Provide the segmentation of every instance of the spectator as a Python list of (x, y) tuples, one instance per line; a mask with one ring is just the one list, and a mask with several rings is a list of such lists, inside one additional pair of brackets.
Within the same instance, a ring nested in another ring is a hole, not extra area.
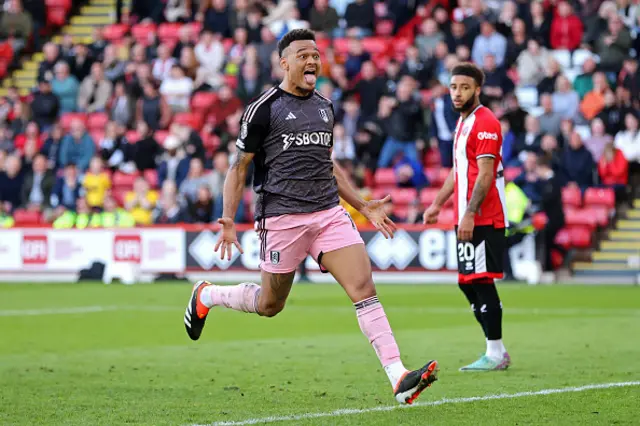
[(261, 40), (261, 33), (263, 28), (262, 21), (262, 14), (259, 9), (259, 8), (254, 5), (249, 7), (247, 13), (246, 22), (245, 26), (248, 32), (248, 39), (251, 44), (259, 44)]
[(542, 200), (542, 196), (539, 184), (539, 177), (537, 173), (537, 167), (538, 155), (533, 152), (528, 152), (524, 155), (523, 166), (523, 172), (517, 177), (513, 181), (525, 194), (531, 201), (534, 207), (537, 208)]
[(31, 106), (33, 118), (43, 132), (47, 132), (57, 119), (60, 108), (60, 103), (57, 97), (52, 93), (50, 81), (45, 80), (40, 80), (38, 84), (39, 89), (35, 94)]
[(587, 93), (580, 104), (580, 110), (585, 119), (590, 121), (601, 112), (605, 105), (605, 94), (610, 91), (609, 85), (606, 78), (605, 74), (601, 72), (596, 72), (593, 76), (593, 90)]
[(179, 187), (179, 194), (188, 202), (195, 202), (198, 197), (198, 191), (200, 187), (205, 186), (211, 189), (213, 182), (212, 176), (208, 173), (205, 173), (204, 166), (202, 160), (198, 158), (191, 158), (187, 177), (182, 182)]
[(164, 16), (167, 22), (184, 22), (190, 18), (191, 14), (191, 0), (167, 0), (164, 10)]
[(204, 163), (205, 157), (205, 153), (203, 141), (198, 132), (188, 125), (178, 123), (175, 123), (171, 125), (170, 133), (177, 136), (187, 155), (192, 158), (197, 157)]
[(371, 59), (371, 57), (369, 53), (365, 51), (360, 40), (354, 37), (354, 38), (349, 39), (348, 46), (348, 55), (345, 64), (344, 64), (347, 77), (350, 79), (354, 78), (360, 71), (363, 63)]
[(566, 181), (566, 175), (563, 169), (562, 160), (562, 152), (559, 147), (557, 137), (546, 133), (541, 140), (541, 150), (542, 154), (541, 157), (545, 157), (558, 180), (563, 183)]
[(162, 20), (163, 10), (165, 3), (152, 0), (132, 0), (130, 15), (129, 19), (140, 22), (141, 21), (150, 19), (154, 22), (158, 23)]
[(193, 89), (193, 82), (190, 78), (186, 77), (183, 69), (178, 65), (173, 65), (169, 76), (164, 79), (160, 87), (160, 94), (162, 95), (173, 112), (183, 112), (188, 111), (189, 107), (190, 99)]
[(17, 56), (25, 47), (32, 34), (33, 22), (31, 15), (23, 9), (21, 0), (8, 0), (7, 5), (0, 21), (0, 36), (11, 41), (11, 47)]
[(548, 61), (546, 66), (544, 75), (536, 87), (539, 95), (546, 93), (553, 93), (555, 89), (556, 83), (557, 78), (561, 75), (561, 71), (559, 63), (552, 57), (549, 57)]
[(47, 158), (48, 168), (52, 169), (55, 173), (61, 166), (60, 157), (60, 148), (63, 135), (62, 130), (59, 124), (54, 124), (50, 131), (48, 136), (40, 152)]
[(539, 238), (543, 244), (544, 261), (543, 270), (548, 271), (553, 270), (552, 255), (553, 250), (559, 251), (561, 254), (566, 255), (566, 250), (561, 246), (556, 243), (556, 237), (558, 233), (565, 225), (565, 220), (563, 208), (563, 204), (560, 202), (562, 193), (562, 183), (551, 168), (548, 160), (544, 158), (540, 158), (537, 164), (536, 173), (539, 183), (539, 190), (541, 195), (540, 210), (546, 214), (548, 220), (544, 229)]
[(615, 137), (615, 147), (619, 149), (629, 163), (640, 163), (640, 141), (639, 122), (637, 116), (633, 113), (627, 113), (625, 117), (625, 130), (617, 133)]
[(138, 100), (137, 106), (136, 121), (143, 121), (148, 124), (151, 130), (155, 130), (166, 129), (171, 121), (172, 115), (171, 109), (165, 99), (160, 94), (156, 85), (152, 82), (149, 81), (144, 83), (143, 87), (144, 91), (142, 98)]
[[(420, 26), (420, 32), (415, 39), (415, 45), (419, 48), (420, 58), (424, 61), (426, 61), (432, 57), (436, 47), (439, 42), (445, 41), (445, 35), (439, 28), (437, 22), (431, 18), (426, 18)], [(454, 40), (453, 45), (449, 45), (450, 51), (455, 51), (455, 49), (458, 45)], [(460, 24), (462, 31), (458, 31), (462, 38), (464, 35), (464, 24)], [(455, 34), (452, 35), (455, 39)]]
[(355, 149), (353, 139), (345, 134), (345, 127), (341, 124), (335, 124), (333, 133), (334, 141), (332, 158), (339, 161), (352, 163), (356, 160)]
[(580, 46), (583, 33), (583, 27), (582, 22), (578, 16), (574, 13), (571, 4), (566, 1), (560, 1), (557, 6), (556, 15), (553, 19), (551, 25), (550, 39), (552, 50), (564, 49), (575, 50)]
[(591, 1), (584, 4), (583, 16), (585, 17), (585, 27), (586, 31), (583, 37), (583, 42), (588, 45), (593, 46), (597, 41), (599, 36), (607, 32), (608, 21), (611, 16), (617, 15), (617, 6), (614, 1), (595, 2)]
[(496, 58), (491, 54), (487, 54), (484, 58), (483, 67), (485, 74), (485, 83), (482, 89), (482, 96), (487, 104), (495, 100), (502, 100), (506, 94), (513, 92), (514, 88), (514, 84), (508, 76), (503, 68), (497, 68)]
[(16, 155), (10, 155), (6, 158), (4, 171), (0, 171), (0, 210), (10, 214), (21, 205), (21, 190), (24, 180), (24, 173), (20, 157)]
[(550, 40), (551, 22), (545, 13), (543, 3), (538, 1), (534, 1), (530, 3), (530, 9), (529, 30), (532, 39), (536, 40), (540, 46), (546, 47), (550, 47)]
[[(605, 92), (604, 101), (604, 108), (597, 114), (596, 118), (601, 118), (605, 125), (606, 133), (613, 135), (624, 128), (624, 117), (628, 112), (635, 113), (635, 110), (630, 104), (626, 105), (623, 98), (625, 95), (617, 96), (611, 91)], [(624, 91), (626, 92), (626, 89), (618, 87), (617, 92)]]
[(158, 165), (157, 160), (163, 152), (162, 148), (155, 139), (153, 132), (149, 127), (145, 121), (138, 121), (137, 126), (137, 132), (141, 139), (131, 146), (132, 154), (132, 160), (137, 170), (143, 172), (141, 171), (156, 169)]
[(259, 67), (251, 63), (246, 63), (242, 65), (240, 74), (238, 80), (237, 94), (242, 103), (246, 105), (251, 100), (257, 97), (262, 91), (263, 82), (262, 81), (259, 74)]
[(359, 105), (355, 98), (356, 97), (351, 96), (343, 102), (343, 113), (339, 115), (339, 122), (341, 122), (345, 129), (346, 136), (352, 138), (353, 138), (363, 118), (360, 109)]
[(49, 206), (50, 198), (55, 181), (55, 176), (53, 172), (47, 169), (47, 160), (44, 155), (39, 154), (34, 157), (32, 165), (32, 170), (26, 173), (21, 192), (21, 204), (30, 210), (41, 211)]
[[(509, 69), (514, 65), (515, 65), (521, 53), (527, 50), (530, 40), (527, 36), (526, 29), (526, 25), (523, 20), (518, 18), (513, 21), (513, 24), (511, 29), (513, 34), (508, 40), (507, 45), (507, 50), (504, 68)], [(507, 4), (515, 4), (510, 2)]]
[(618, 72), (622, 67), (624, 61), (629, 55), (629, 50), (631, 46), (632, 39), (628, 29), (625, 28), (621, 17), (617, 15), (612, 15), (608, 21), (608, 31), (600, 35), (595, 45), (595, 49), (600, 58), (600, 67), (606, 71)]
[(111, 195), (107, 194), (104, 199), (104, 211), (99, 216), (100, 225), (104, 228), (126, 228), (135, 226), (135, 220), (132, 214), (124, 209), (120, 208), (115, 200)]
[(158, 183), (162, 186), (165, 180), (173, 181), (178, 188), (188, 175), (190, 162), (190, 158), (185, 155), (184, 151), (181, 147), (181, 142), (175, 135), (169, 135), (164, 142), (164, 147), (166, 151), (165, 155), (158, 168)]
[[(535, 116), (527, 115), (525, 122), (525, 132), (524, 136), (520, 142), (516, 147), (514, 154), (520, 162), (524, 163), (527, 153), (534, 153), (539, 154), (541, 149), (541, 144), (542, 134), (540, 128), (540, 122)], [(534, 168), (535, 161), (531, 159), (532, 171)], [(511, 164), (515, 166), (516, 164)]]
[(378, 161), (378, 167), (388, 167), (398, 152), (404, 152), (405, 156), (408, 160), (418, 160), (417, 149), (417, 141), (421, 137), (423, 129), (423, 119), (420, 104), (413, 97), (414, 84), (411, 78), (403, 78), (398, 85), (395, 105), (391, 114), (387, 120), (388, 132), (388, 137), (384, 145)]
[(258, 57), (261, 68), (261, 73), (266, 75), (270, 73), (270, 66), (272, 54), (275, 52), (277, 57), (277, 44), (278, 42), (274, 35), (269, 28), (265, 26), (261, 29), (260, 33), (261, 37), (261, 43), (257, 45)]
[(404, 154), (400, 154), (394, 164), (394, 172), (398, 185), (401, 187), (415, 188), (419, 190), (428, 185), (428, 181), (423, 171), (422, 166), (418, 160), (407, 158)]
[(92, 157), (89, 168), (83, 179), (83, 187), (85, 196), (87, 203), (94, 211), (100, 211), (103, 207), (105, 198), (109, 189), (111, 188), (111, 180), (109, 175), (104, 171), (102, 159), (99, 157)]
[(172, 51), (172, 55), (175, 59), (179, 59), (182, 55), (182, 50), (187, 47), (193, 47), (193, 27), (190, 25), (181, 25), (178, 31), (178, 40)]
[(124, 205), (127, 211), (129, 211), (134, 219), (135, 223), (139, 225), (150, 225), (152, 222), (152, 213), (156, 206), (158, 199), (158, 192), (150, 189), (149, 184), (144, 177), (140, 176), (134, 181), (133, 190), (128, 192), (125, 196), (125, 200)]
[[(514, 163), (517, 165), (518, 163), (517, 157), (513, 157), (516, 147), (519, 143), (515, 134), (511, 129), (509, 120), (504, 117), (500, 119), (502, 138), (503, 138), (502, 149), (502, 163), (506, 166), (510, 165)], [(451, 148), (451, 153), (447, 155), (451, 165), (452, 154), (453, 148)], [(443, 155), (442, 149), (440, 152), (442, 162), (444, 167), (444, 161), (442, 161)], [(446, 167), (452, 167), (452, 165)]]
[(344, 17), (347, 27), (350, 31), (350, 35), (361, 37), (365, 37), (373, 34), (375, 18), (374, 6), (372, 1), (368, 0), (356, 0), (348, 5), (345, 12)]
[(11, 121), (11, 131), (14, 136), (24, 133), (26, 126), (30, 119), (30, 115), (29, 104), (18, 101), (14, 103), (13, 108), (8, 117)]
[(157, 224), (166, 224), (187, 223), (191, 221), (186, 210), (182, 208), (178, 202), (176, 186), (175, 182), (168, 180), (163, 183), (161, 196), (157, 207), (153, 214), (154, 218), (153, 222)]
[(57, 217), (66, 210), (75, 210), (76, 206), (76, 201), (81, 195), (81, 185), (79, 180), (76, 166), (72, 163), (64, 165), (64, 171), (62, 176), (58, 178), (51, 194), (50, 204), (57, 212)]
[(109, 103), (110, 118), (118, 124), (128, 128), (132, 123), (134, 118), (135, 106), (134, 102), (126, 91), (126, 87), (123, 81), (116, 82), (113, 95)]
[(584, 141), (584, 144), (591, 153), (595, 161), (598, 162), (601, 157), (605, 147), (609, 142), (613, 142), (613, 137), (606, 133), (606, 129), (603, 120), (599, 118), (595, 118), (591, 123), (591, 134), (589, 138)]
[(231, 29), (229, 9), (226, 4), (226, 0), (204, 0), (200, 2), (200, 10), (196, 16), (196, 20), (202, 22), (205, 30), (210, 31), (215, 31), (225, 38), (231, 37)]
[(125, 73), (125, 63), (118, 58), (115, 44), (110, 44), (105, 46), (104, 53), (104, 58), (102, 62), (104, 69), (104, 74), (107, 80), (108, 80), (112, 83), (115, 83), (123, 77)]
[(429, 126), (431, 142), (431, 146), (437, 146), (440, 153), (442, 167), (449, 168), (453, 167), (453, 137), (459, 116), (457, 112), (454, 111), (452, 102), (446, 86), (438, 86), (436, 91), (434, 88), (434, 103), (431, 118), (431, 125)]
[(509, 121), (511, 131), (518, 137), (524, 135), (525, 131), (525, 121), (528, 114), (519, 104), (518, 99), (515, 94), (512, 93), (505, 96), (505, 109), (502, 116)]
[(383, 78), (377, 75), (377, 70), (375, 64), (371, 61), (367, 61), (363, 63), (361, 70), (361, 78), (356, 85), (354, 89), (359, 96), (361, 103), (361, 111), (363, 116), (369, 118), (375, 116), (379, 100), (385, 94), (385, 82)]
[(614, 143), (610, 142), (605, 146), (603, 154), (598, 163), (598, 172), (601, 184), (606, 187), (613, 189), (615, 191), (617, 200), (621, 202), (625, 198), (628, 181), (629, 163), (620, 149), (614, 147)]
[[(104, 57), (107, 46), (114, 46), (107, 43), (103, 35), (103, 31), (101, 27), (95, 27), (93, 31), (92, 39), (94, 40), (89, 45), (90, 55), (98, 60), (102, 60), (107, 59)], [(106, 69), (109, 68), (107, 63), (104, 63)], [(107, 71), (105, 71), (107, 76), (109, 75)]]
[(230, 116), (240, 109), (242, 109), (242, 102), (238, 97), (234, 96), (232, 89), (227, 85), (222, 85), (218, 92), (218, 101), (211, 106), (210, 115), (214, 117), (214, 123), (222, 123)]
[(91, 137), (86, 131), (84, 123), (79, 119), (73, 119), (70, 124), (70, 133), (63, 137), (60, 146), (60, 162), (62, 166), (66, 166), (70, 164), (76, 165), (80, 173), (84, 173), (89, 166), (90, 161), (94, 154), (95, 150), (95, 145)]
[(196, 79), (199, 65), (195, 55), (194, 48), (191, 46), (186, 46), (182, 48), (181, 53), (179, 59), (179, 64), (185, 72), (185, 75), (193, 81)]
[(101, 158), (111, 170), (117, 170), (121, 164), (126, 163), (129, 159), (130, 153), (128, 152), (130, 148), (126, 143), (126, 139), (117, 135), (117, 124), (111, 120), (105, 127), (105, 135), (99, 143), (99, 153)]
[(356, 145), (356, 157), (367, 169), (374, 170), (376, 169), (379, 156), (383, 146), (387, 138), (386, 127), (386, 122), (391, 114), (395, 102), (393, 98), (385, 97), (380, 98), (378, 109), (376, 116), (363, 121), (357, 131), (354, 138)]
[(94, 61), (89, 55), (90, 53), (88, 47), (82, 44), (78, 44), (73, 47), (73, 56), (68, 59), (71, 74), (80, 82), (82, 82), (91, 74)]
[(563, 157), (563, 167), (567, 174), (568, 182), (576, 184), (583, 192), (589, 187), (594, 185), (594, 173), (596, 166), (592, 155), (586, 148), (579, 133), (574, 130), (569, 140), (569, 145), (565, 150)]
[(403, 76), (407, 75), (410, 76), (418, 82), (423, 82), (426, 84), (431, 78), (431, 69), (420, 58), (418, 48), (414, 46), (409, 46), (406, 51), (405, 59), (401, 66), (400, 73)]
[(55, 66), (55, 77), (52, 82), (52, 93), (57, 96), (60, 104), (60, 113), (75, 112), (77, 109), (77, 102), (79, 87), (78, 80), (73, 76), (69, 74), (69, 67), (67, 63), (60, 61)]
[(38, 71), (38, 79), (51, 81), (54, 77), (54, 69), (59, 60), (59, 47), (54, 43), (50, 42), (45, 44), (43, 48), (44, 60), (40, 63)]
[(172, 71), (173, 66), (176, 64), (176, 59), (171, 56), (171, 52), (168, 46), (163, 43), (158, 46), (157, 53), (157, 58), (153, 60), (152, 69), (152, 74), (154, 78), (158, 81), (162, 81), (169, 77)]
[(556, 91), (552, 94), (553, 108), (554, 112), (559, 113), (563, 118), (574, 119), (577, 117), (580, 104), (580, 99), (578, 93), (574, 91), (569, 80), (566, 76), (562, 75), (556, 79)]
[(502, 67), (504, 64), (506, 54), (507, 42), (504, 36), (495, 31), (495, 28), (493, 23), (489, 21), (483, 21), (481, 25), (481, 34), (475, 38), (472, 50), (472, 60), (477, 64), (483, 64), (485, 56), (489, 54), (493, 55), (495, 58), (497, 67)]
[(68, 209), (65, 211), (54, 221), (53, 226), (56, 229), (68, 229), (72, 228), (81, 229), (85, 229), (89, 227), (95, 228), (100, 226), (100, 214), (91, 210), (90, 206), (87, 203), (85, 198), (79, 197), (76, 201), (75, 209)]
[(575, 91), (579, 94), (581, 101), (585, 96), (585, 95), (593, 90), (594, 86), (594, 80), (593, 76), (596, 69), (596, 64), (595, 60), (591, 56), (584, 61), (582, 68), (582, 74), (578, 75), (574, 81), (573, 84)]
[[(473, 45), (474, 35), (468, 32), (464, 22), (454, 20), (451, 24), (450, 30), (450, 34), (447, 34), (446, 41), (449, 53), (456, 51), (459, 46), (463, 46), (468, 47)], [(434, 48), (439, 44), (439, 42), (435, 44)], [(436, 52), (433, 49), (432, 54)]]
[(188, 202), (189, 213), (194, 223), (203, 223), (207, 224), (213, 221), (214, 204), (210, 187), (206, 185), (201, 185), (197, 190), (195, 199)]
[(111, 96), (113, 87), (111, 82), (105, 79), (102, 64), (96, 63), (91, 66), (91, 72), (90, 76), (86, 77), (80, 86), (78, 97), (78, 107), (80, 111), (89, 113), (98, 112), (104, 112)]
[(563, 116), (557, 111), (553, 109), (555, 104), (553, 96), (556, 95), (544, 94), (540, 96), (540, 102), (543, 109), (543, 113), (538, 118), (540, 125), (540, 129), (543, 134), (550, 134), (557, 137), (560, 133), (560, 126)]
[(202, 32), (199, 43), (195, 46), (195, 55), (200, 65), (195, 83), (196, 88), (206, 84), (205, 88), (218, 88), (222, 82), (222, 77), (221, 73), (225, 58), (224, 48), (220, 40), (219, 35), (215, 35), (210, 31), (206, 29)]
[[(214, 156), (213, 162), (212, 185), (212, 195), (214, 199), (214, 211), (212, 221), (215, 221), (221, 217), (223, 213), (223, 190), (225, 177), (229, 169), (230, 157), (227, 153), (220, 151)], [(236, 223), (242, 223), (244, 220), (245, 200), (241, 199), (234, 219)]]

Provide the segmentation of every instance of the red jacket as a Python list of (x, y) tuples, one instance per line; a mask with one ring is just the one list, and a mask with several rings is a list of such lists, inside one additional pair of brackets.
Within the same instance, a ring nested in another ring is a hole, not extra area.
[(566, 49), (573, 50), (579, 47), (582, 39), (583, 31), (583, 24), (577, 15), (573, 14), (566, 17), (562, 17), (557, 15), (553, 18), (551, 26), (550, 39), (551, 47), (554, 49)]
[(598, 163), (598, 172), (600, 176), (602, 184), (607, 185), (623, 184), (625, 186), (628, 182), (628, 162), (621, 150), (615, 148), (613, 161), (607, 162), (604, 153), (601, 157)]

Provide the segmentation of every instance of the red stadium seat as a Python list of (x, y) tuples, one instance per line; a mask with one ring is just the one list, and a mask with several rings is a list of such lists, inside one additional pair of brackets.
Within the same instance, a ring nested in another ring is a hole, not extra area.
[(224, 78), (224, 83), (230, 87), (234, 90), (236, 89), (238, 85), (238, 81), (236, 76), (232, 75), (225, 75)]
[(376, 54), (386, 52), (390, 47), (390, 39), (383, 37), (367, 37), (362, 40), (362, 45), (364, 50), (372, 54)]
[(135, 25), (131, 28), (131, 32), (133, 37), (137, 42), (145, 45), (148, 44), (148, 33), (155, 33), (157, 28), (155, 24), (151, 23), (141, 23)]
[(425, 166), (430, 168), (433, 167), (437, 167), (441, 165), (441, 158), (439, 150), (436, 148), (429, 148), (426, 153), (425, 155), (424, 162)]
[(604, 206), (586, 206), (583, 211), (585, 212), (584, 214), (588, 215), (594, 218), (596, 224), (600, 227), (606, 227), (609, 223), (610, 218), (609, 213), (610, 210)]
[(380, 168), (382, 169), (377, 169), (374, 176), (374, 180), (376, 187), (381, 186), (395, 186), (397, 183), (395, 174), (393, 168)]
[(13, 216), (16, 225), (22, 226), (35, 225), (39, 224), (41, 221), (41, 214), (37, 211), (33, 211), (21, 209), (17, 209), (14, 213)]
[(67, 11), (71, 9), (72, 5), (72, 0), (45, 0), (45, 5), (49, 8), (61, 8), (66, 10), (64, 11)]
[(88, 115), (87, 122), (87, 127), (89, 131), (98, 130), (104, 130), (106, 126), (109, 121), (109, 118), (107, 114), (103, 112), (97, 112)]
[(615, 208), (615, 193), (613, 189), (609, 188), (588, 188), (585, 192), (585, 206), (603, 206), (611, 209)]
[(327, 48), (331, 46), (331, 40), (328, 38), (323, 38), (317, 38), (316, 40), (316, 44), (322, 55), (323, 54), (324, 54)]
[(573, 227), (586, 227), (592, 230), (596, 228), (597, 225), (596, 218), (590, 215), (587, 210), (581, 209), (577, 209), (568, 207), (564, 209), (566, 226), (570, 228)]
[(87, 115), (84, 113), (65, 113), (61, 115), (59, 122), (62, 128), (65, 132), (69, 130), (71, 122), (76, 119), (81, 120), (86, 126), (87, 122)]
[(116, 201), (119, 206), (124, 206), (126, 195), (130, 190), (131, 189), (123, 188), (115, 188), (112, 192), (112, 196)]
[(215, 152), (220, 145), (221, 141), (219, 137), (215, 135), (209, 134), (202, 132), (201, 137), (203, 141), (203, 145), (207, 153), (211, 155)]
[(183, 125), (189, 126), (189, 127), (198, 131), (202, 128), (204, 120), (202, 114), (195, 113), (189, 112), (184, 112), (182, 113), (177, 113), (174, 117), (173, 122)]
[(516, 178), (522, 173), (522, 169), (518, 167), (508, 167), (504, 169), (504, 176), (506, 181), (508, 182), (512, 181)]
[(577, 248), (585, 249), (591, 247), (592, 243), (592, 233), (590, 229), (583, 227), (577, 227), (569, 230), (571, 242), (571, 246)]
[(234, 44), (234, 40), (230, 38), (226, 38), (222, 40), (223, 47), (226, 54), (228, 54), (233, 46)]
[(105, 133), (103, 130), (92, 130), (94, 131), (90, 131), (90, 135), (95, 145), (98, 147), (102, 141), (104, 137)]
[(175, 23), (163, 23), (158, 26), (157, 31), (157, 35), (159, 40), (164, 43), (168, 41), (176, 43), (179, 38), (179, 34), (180, 28), (183, 24)]
[(541, 230), (545, 227), (548, 222), (548, 218), (546, 214), (542, 212), (538, 212), (533, 215), (532, 220), (532, 224), (536, 230)]
[(395, 26), (394, 21), (390, 20), (382, 20), (376, 23), (375, 29), (376, 35), (381, 36), (388, 36), (392, 35)]
[(426, 188), (421, 191), (420, 196), (420, 201), (421, 203), (425, 208), (432, 204), (436, 197), (439, 191), (439, 189), (435, 188)]
[(564, 206), (581, 207), (582, 205), (582, 196), (581, 192), (579, 188), (575, 186), (567, 186), (562, 189), (562, 202)]
[(117, 171), (113, 175), (112, 180), (112, 184), (114, 188), (125, 189), (131, 189), (135, 180), (139, 175), (137, 173), (133, 174), (127, 174)]
[(136, 130), (130, 130), (125, 133), (125, 136), (128, 142), (133, 144), (139, 141), (141, 138), (139, 134)]
[(417, 189), (412, 188), (397, 188), (392, 191), (390, 195), (394, 204), (402, 205), (406, 205), (418, 199)]
[(143, 175), (145, 179), (153, 189), (158, 187), (158, 181), (157, 170), (153, 169), (149, 169), (151, 170), (145, 170)]
[(395, 205), (393, 209), (394, 215), (403, 220), (407, 219), (408, 213), (408, 207), (404, 205)]
[(154, 135), (156, 141), (162, 146), (164, 146), (164, 142), (169, 134), (171, 133), (168, 131), (158, 130), (160, 131), (156, 131)]
[(438, 223), (445, 226), (454, 226), (455, 224), (455, 213), (453, 209), (442, 209), (438, 217)]
[(555, 243), (561, 246), (566, 249), (570, 248), (572, 244), (571, 239), (571, 235), (568, 229), (566, 228), (562, 228), (557, 234), (555, 238)]
[(67, 11), (65, 8), (57, 7), (47, 8), (47, 24), (54, 27), (63, 27), (66, 23), (66, 19)]
[(392, 42), (392, 46), (395, 58), (404, 57), (406, 51), (409, 46), (413, 45), (413, 39), (409, 38), (394, 38)]
[(348, 49), (349, 41), (347, 38), (337, 38), (333, 40), (333, 45), (334, 53), (337, 54), (346, 54), (348, 53)]
[(191, 102), (191, 109), (195, 112), (201, 112), (203, 113), (209, 110), (217, 101), (217, 94), (213, 92), (198, 92), (192, 97)]
[(102, 34), (105, 39), (111, 42), (116, 42), (122, 39), (128, 31), (128, 26), (123, 24), (113, 24), (107, 26), (103, 28)]

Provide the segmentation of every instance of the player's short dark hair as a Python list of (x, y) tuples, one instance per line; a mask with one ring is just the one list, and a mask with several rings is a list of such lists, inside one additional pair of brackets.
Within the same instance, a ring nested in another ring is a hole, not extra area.
[(313, 31), (306, 29), (294, 29), (285, 34), (282, 39), (278, 43), (278, 52), (280, 57), (284, 56), (283, 55), (283, 51), (294, 41), (307, 40), (316, 41), (315, 33)]
[(452, 71), (452, 77), (458, 75), (467, 76), (473, 78), (477, 85), (481, 87), (485, 81), (485, 75), (483, 71), (475, 64), (470, 62), (464, 62), (455, 66)]

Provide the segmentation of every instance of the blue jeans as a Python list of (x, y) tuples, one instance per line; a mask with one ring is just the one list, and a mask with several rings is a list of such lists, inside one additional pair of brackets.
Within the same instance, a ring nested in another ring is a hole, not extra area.
[(378, 168), (385, 168), (391, 165), (394, 158), (398, 153), (402, 152), (407, 159), (414, 160), (419, 162), (415, 141), (404, 142), (396, 140), (390, 137), (389, 137), (384, 144), (378, 160)]

